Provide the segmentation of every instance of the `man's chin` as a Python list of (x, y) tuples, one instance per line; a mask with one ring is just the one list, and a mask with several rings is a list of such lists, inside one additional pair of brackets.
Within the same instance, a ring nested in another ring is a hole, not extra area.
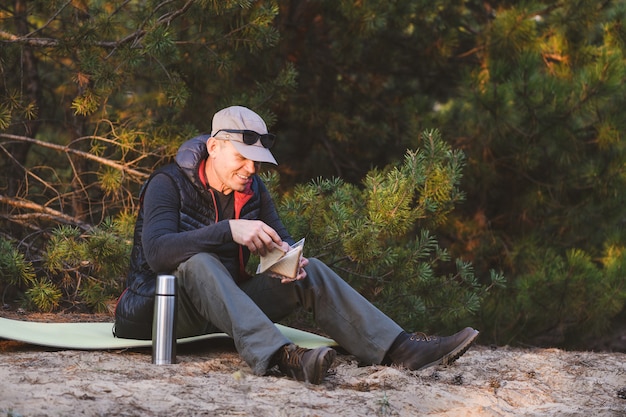
[(248, 183), (244, 184), (240, 184), (234, 185), (231, 187), (230, 187), (229, 191), (224, 193), (225, 194), (229, 194), (229, 193), (234, 191), (239, 192), (243, 192), (247, 189)]

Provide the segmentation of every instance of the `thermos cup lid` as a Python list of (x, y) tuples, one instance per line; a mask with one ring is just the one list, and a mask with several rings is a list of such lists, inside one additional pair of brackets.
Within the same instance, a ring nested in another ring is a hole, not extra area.
[(176, 277), (173, 275), (159, 275), (157, 278), (156, 295), (176, 295)]

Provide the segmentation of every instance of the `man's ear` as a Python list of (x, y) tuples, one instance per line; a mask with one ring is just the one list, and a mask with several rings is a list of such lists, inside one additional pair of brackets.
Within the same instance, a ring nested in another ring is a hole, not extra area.
[(218, 145), (218, 140), (213, 137), (211, 137), (207, 140), (206, 144), (209, 155), (212, 155), (215, 151)]

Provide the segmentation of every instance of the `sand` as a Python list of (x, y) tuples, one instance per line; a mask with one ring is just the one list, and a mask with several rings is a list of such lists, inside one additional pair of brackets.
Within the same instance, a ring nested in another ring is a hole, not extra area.
[(348, 416), (626, 416), (626, 353), (569, 352), (557, 349), (526, 349), (476, 345), (452, 365), (432, 367), (418, 372), (383, 366), (360, 366), (352, 355), (340, 354), (328, 377), (319, 387), (295, 381), (278, 374), (260, 377), (252, 375), (249, 367), (240, 359), (229, 339), (206, 341), (179, 348), (175, 365), (152, 365), (150, 349), (114, 351), (87, 351), (53, 350), (12, 341), (0, 341), (0, 416)]

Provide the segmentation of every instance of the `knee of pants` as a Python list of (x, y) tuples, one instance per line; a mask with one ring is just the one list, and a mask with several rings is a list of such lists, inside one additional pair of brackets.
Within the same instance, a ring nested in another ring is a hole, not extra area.
[(175, 275), (182, 281), (181, 283), (189, 285), (195, 283), (199, 280), (206, 281), (214, 277), (220, 276), (223, 274), (230, 276), (229, 272), (224, 266), (216, 255), (208, 253), (198, 253), (179, 265)]
[(315, 270), (326, 267), (327, 268), (329, 267), (317, 258), (308, 258), (309, 263), (306, 269), (310, 269)]
[(331, 282), (335, 282), (338, 280), (343, 282), (343, 279), (338, 275), (329, 267), (324, 263), (316, 258), (308, 258), (309, 264), (305, 269), (307, 272), (307, 276), (309, 280), (313, 283), (318, 284), (322, 284)]

